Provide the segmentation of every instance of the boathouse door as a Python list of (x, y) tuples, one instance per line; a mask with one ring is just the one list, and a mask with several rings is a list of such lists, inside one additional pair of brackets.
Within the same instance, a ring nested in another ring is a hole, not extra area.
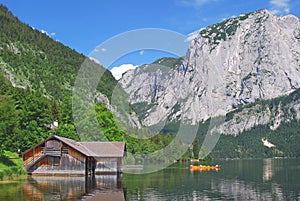
[(95, 161), (94, 157), (87, 157), (86, 160), (86, 175), (94, 175), (95, 173), (96, 163), (96, 159)]

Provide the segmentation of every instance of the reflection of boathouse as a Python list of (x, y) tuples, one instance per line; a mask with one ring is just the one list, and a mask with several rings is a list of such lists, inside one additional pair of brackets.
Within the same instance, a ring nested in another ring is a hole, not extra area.
[(53, 174), (86, 174), (93, 173), (97, 174), (108, 173), (117, 173), (121, 171), (121, 162), (126, 153), (125, 142), (76, 142), (70, 139), (58, 136), (52, 136), (30, 149), (23, 153), (23, 167), (27, 170), (29, 174), (46, 174), (44, 175)]
[(108, 200), (119, 201), (125, 200), (126, 194), (125, 190), (122, 186), (122, 179), (120, 174), (116, 174), (114, 175), (99, 175), (88, 177), (80, 177), (73, 176), (69, 177), (51, 176), (37, 176), (29, 177), (26, 183), (23, 184), (22, 189), (22, 198), (25, 200), (91, 200)]

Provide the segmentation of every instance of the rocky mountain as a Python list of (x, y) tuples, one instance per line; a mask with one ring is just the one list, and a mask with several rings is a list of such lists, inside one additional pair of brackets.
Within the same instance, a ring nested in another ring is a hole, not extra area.
[[(262, 101), (269, 100), (280, 97), (285, 97), (300, 88), (300, 20), (292, 15), (280, 17), (275, 16), (266, 10), (260, 10), (255, 12), (238, 16), (213, 25), (203, 29), (191, 43), (188, 51), (182, 62), (174, 64), (171, 68), (163, 64), (164, 59), (153, 64), (143, 66), (125, 73), (119, 83), (130, 96), (130, 101), (138, 111), (144, 124), (150, 127), (163, 121), (181, 121), (188, 123), (195, 124), (217, 116), (231, 114), (232, 118), (221, 124), (220, 131), (223, 133), (236, 135), (257, 125), (264, 125), (268, 124), (270, 128), (275, 129), (283, 122), (287, 122), (300, 117), (300, 107), (298, 99), (291, 101), (286, 105), (279, 104), (275, 107), (261, 106)], [(289, 110), (291, 115), (282, 113)]]

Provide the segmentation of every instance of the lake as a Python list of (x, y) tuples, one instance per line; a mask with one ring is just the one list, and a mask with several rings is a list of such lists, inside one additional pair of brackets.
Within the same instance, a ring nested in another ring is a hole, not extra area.
[(250, 160), (223, 160), (213, 161), (212, 164), (218, 164), (222, 167), (220, 171), (190, 172), (188, 163), (177, 163), (161, 171), (149, 174), (141, 175), (124, 174), (120, 175), (108, 175), (92, 177), (29, 177), (27, 181), (19, 181), (12, 183), (0, 183), (0, 200), (6, 201), (21, 200), (300, 200), (300, 159), (252, 159)]

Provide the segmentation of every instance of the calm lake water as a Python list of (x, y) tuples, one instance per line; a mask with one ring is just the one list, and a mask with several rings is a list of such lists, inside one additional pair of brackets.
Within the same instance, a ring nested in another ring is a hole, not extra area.
[(0, 200), (6, 201), (21, 200), (129, 200), (300, 200), (300, 159), (257, 159), (253, 160), (229, 160), (213, 161), (212, 164), (219, 164), (223, 167), (220, 171), (198, 172), (192, 172), (188, 169), (189, 164), (176, 164), (164, 170), (150, 174), (142, 175), (138, 175), (124, 174), (120, 176), (114, 175), (110, 176), (82, 177), (31, 177), (26, 181), (22, 181), (6, 184), (0, 183)]

